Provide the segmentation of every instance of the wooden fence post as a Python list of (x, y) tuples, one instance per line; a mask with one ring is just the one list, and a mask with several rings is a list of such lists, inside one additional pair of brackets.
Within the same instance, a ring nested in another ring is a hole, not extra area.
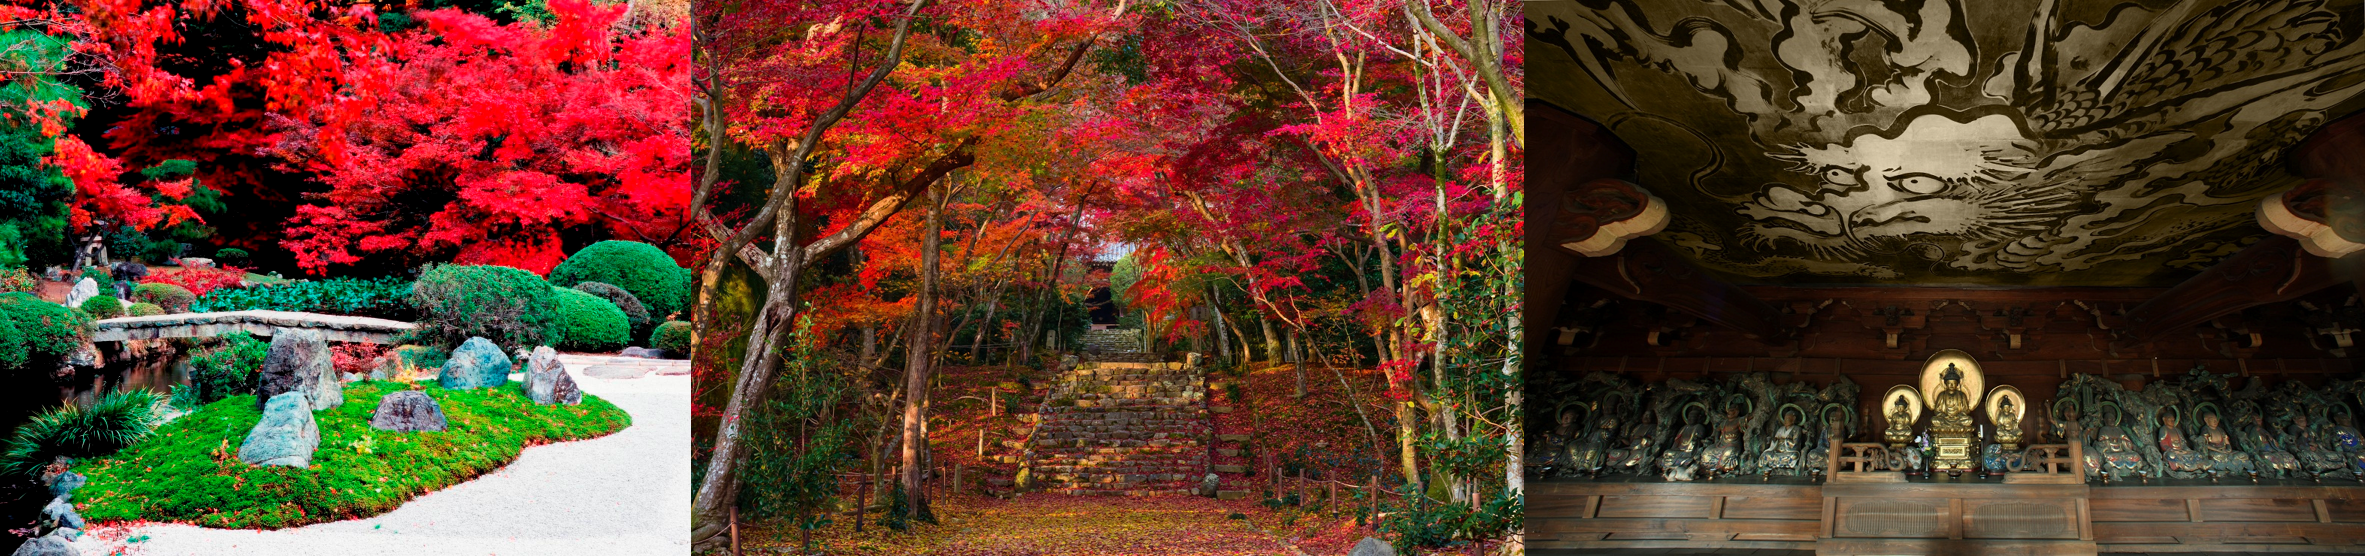
[(989, 396), (989, 416), (999, 416), (999, 404), (998, 400), (999, 388), (997, 386), (991, 389)]
[(982, 460), (985, 446), (985, 430), (981, 428), (978, 432), (976, 448), (976, 456)]

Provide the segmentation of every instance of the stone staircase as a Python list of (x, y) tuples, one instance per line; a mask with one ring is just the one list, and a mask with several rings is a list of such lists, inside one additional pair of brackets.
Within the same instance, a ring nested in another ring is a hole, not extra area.
[(1143, 496), (1192, 494), (1208, 472), (1209, 421), (1200, 369), (1167, 363), (1094, 361), (1080, 364), (1052, 389), (1039, 414), (1039, 423), (1027, 441), (1019, 486), (1032, 490), (1065, 494)]
[(1142, 331), (1138, 329), (1101, 329), (1086, 331), (1080, 340), (1080, 345), (1085, 353), (1100, 361), (1109, 361), (1113, 355), (1118, 359), (1131, 359), (1132, 355), (1144, 353), (1145, 348)]

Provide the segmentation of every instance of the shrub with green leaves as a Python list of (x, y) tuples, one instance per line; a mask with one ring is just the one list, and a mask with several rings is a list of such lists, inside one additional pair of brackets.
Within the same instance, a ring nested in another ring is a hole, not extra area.
[(163, 283), (144, 283), (135, 287), (132, 292), (133, 302), (153, 304), (174, 311), (185, 311), (196, 300), (196, 296), (188, 289), (178, 285)]
[(211, 342), (211, 346), (197, 352), (189, 361), (190, 386), (195, 389), (199, 403), (208, 403), (234, 395), (252, 393), (254, 377), (268, 355), (269, 344), (246, 332), (240, 331), (222, 335)]
[(109, 319), (122, 316), (124, 305), (121, 299), (112, 296), (100, 295), (85, 300), (79, 307), (84, 313), (89, 315), (94, 319)]
[(572, 289), (602, 298), (617, 306), (625, 314), (631, 329), (627, 343), (646, 339), (656, 323), (652, 322), (647, 307), (629, 292), (611, 284), (600, 282), (585, 282), (575, 285)]
[(159, 419), (155, 409), (163, 399), (151, 390), (135, 389), (107, 393), (87, 408), (68, 405), (41, 412), (16, 429), (4, 452), (0, 452), (0, 474), (30, 479), (58, 457), (85, 458), (107, 456), (132, 445), (149, 435)]
[(633, 294), (648, 310), (652, 318), (664, 318), (684, 309), (689, 295), (690, 271), (679, 266), (672, 257), (656, 247), (643, 243), (611, 240), (596, 243), (577, 252), (553, 269), (549, 275), (551, 284), (560, 287), (571, 287), (584, 282), (600, 282), (615, 285)]
[(657, 327), (652, 333), (651, 347), (663, 350), (675, 357), (686, 357), (691, 348), (692, 324), (684, 321), (669, 321)]
[(246, 250), (235, 248), (223, 248), (216, 251), (215, 258), (218, 263), (234, 263), (243, 262), (251, 256)]
[(0, 293), (0, 369), (53, 366), (89, 341), (92, 334), (91, 322), (86, 313), (48, 302), (28, 293)]
[(585, 393), (581, 405), (544, 405), (532, 403), (519, 388), (444, 389), (427, 385), (421, 391), (438, 401), (449, 427), (443, 432), (387, 432), (370, 427), (371, 416), (384, 395), (411, 388), (398, 382), (364, 381), (345, 385), (345, 405), (315, 413), (319, 442), (310, 468), (247, 465), (219, 453), (234, 453), (262, 416), (254, 397), (244, 394), (216, 401), (159, 427), (145, 440), (116, 454), (80, 461), (73, 470), (86, 476), (88, 483), (73, 496), (84, 518), (97, 522), (137, 520), (167, 521), (219, 528), (274, 529), (373, 516), (392, 510), (418, 496), (455, 485), (507, 466), (528, 446), (601, 437), (629, 427), (633, 417), (606, 400)]
[(485, 337), (509, 351), (546, 345), (559, 334), (555, 306), (555, 289), (546, 281), (530, 272), (502, 266), (440, 265), (425, 269), (412, 287), (410, 302), (419, 312), (423, 335), (442, 345), (457, 345), (471, 337)]
[(614, 304), (594, 295), (575, 290), (562, 288), (554, 290), (560, 332), (554, 346), (562, 350), (588, 352), (606, 352), (619, 350), (629, 343), (630, 325), (625, 313)]
[(97, 285), (99, 291), (108, 291), (113, 289), (114, 281), (110, 274), (105, 269), (95, 266), (86, 266), (81, 270), (80, 277), (92, 279)]
[(259, 285), (247, 288), (221, 288), (209, 292), (188, 306), (192, 312), (217, 312), (255, 310), (290, 311), (379, 318), (403, 321), (418, 320), (419, 314), (409, 303), (413, 283), (397, 276), (367, 279), (343, 278), (298, 281)]
[(165, 309), (158, 305), (150, 303), (135, 303), (126, 308), (126, 314), (129, 316), (139, 317), (144, 316), (156, 316), (169, 314)]

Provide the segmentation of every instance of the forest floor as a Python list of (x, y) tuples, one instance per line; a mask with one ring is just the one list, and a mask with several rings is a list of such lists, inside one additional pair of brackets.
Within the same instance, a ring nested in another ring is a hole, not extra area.
[[(584, 392), (610, 401), (634, 416), (631, 427), (601, 438), (529, 447), (507, 466), (469, 481), (415, 498), (397, 509), (373, 517), (271, 531), (203, 528), (184, 524), (144, 522), (97, 524), (74, 547), (82, 554), (141, 556), (212, 554), (490, 554), (513, 555), (680, 554), (689, 553), (690, 473), (687, 457), (663, 458), (656, 455), (689, 453), (689, 362), (568, 354), (560, 358)], [(585, 372), (602, 366), (632, 369), (640, 373)], [(637, 377), (608, 379), (598, 375)]]
[[(1055, 555), (1345, 555), (1360, 538), (1382, 536), (1363, 522), (1368, 503), (1343, 491), (1335, 503), (1309, 489), (1297, 506), (1276, 501), (1268, 476), (1224, 474), (1223, 489), (1252, 491), (1248, 500), (1221, 500), (1192, 496), (1134, 498), (1027, 494), (1009, 500), (971, 493), (935, 498), (932, 508), (940, 522), (904, 533), (877, 525), (881, 514), (875, 499), (859, 534), (848, 514), (840, 513), (813, 535), (814, 551), (800, 552), (800, 532), (787, 523), (746, 523), (742, 544), (748, 554), (852, 554), (998, 556)], [(1209, 376), (1209, 383), (1240, 383), (1237, 399), (1228, 388), (1210, 393), (1212, 405), (1232, 406), (1232, 412), (1214, 416), (1219, 433), (1253, 435), (1245, 454), (1217, 458), (1217, 462), (1261, 468), (1266, 454), (1292, 478), (1282, 489), (1294, 491), (1297, 476), (1361, 484), (1384, 459), (1394, 431), (1393, 414), (1385, 412), (1385, 380), (1372, 369), (1341, 369), (1336, 373), (1315, 363), (1307, 367), (1306, 396), (1296, 397), (1296, 371), (1290, 366), (1257, 364), (1245, 371), (1225, 371)], [(976, 453), (979, 431), (986, 433), (987, 455), (1009, 452), (994, 444), (1016, 437), (1010, 428), (1022, 423), (1007, 411), (991, 412), (986, 401), (998, 399), (1008, 407), (1037, 405), (1046, 391), (1036, 388), (1057, 378), (1016, 367), (951, 365), (942, 370), (934, 394), (931, 447), (939, 464), (1006, 477), (1016, 465), (982, 460)]]

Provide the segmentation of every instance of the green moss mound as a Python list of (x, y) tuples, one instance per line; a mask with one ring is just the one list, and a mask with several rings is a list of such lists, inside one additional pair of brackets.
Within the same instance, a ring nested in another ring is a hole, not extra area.
[(549, 276), (551, 284), (564, 288), (587, 282), (600, 282), (615, 285), (633, 294), (648, 310), (652, 318), (664, 318), (684, 309), (689, 293), (690, 271), (677, 265), (672, 257), (656, 247), (643, 243), (611, 240), (596, 243), (577, 252), (552, 270)]
[(321, 442), (309, 468), (257, 467), (240, 462), (235, 454), (261, 415), (251, 394), (219, 400), (157, 429), (147, 440), (106, 458), (84, 461), (75, 467), (89, 482), (74, 494), (83, 516), (98, 523), (137, 520), (169, 521), (218, 528), (273, 529), (367, 517), (388, 511), (417, 496), (463, 482), (506, 465), (528, 446), (603, 436), (630, 426), (630, 415), (608, 402), (587, 394), (580, 405), (537, 405), (514, 388), (447, 390), (424, 384), (421, 390), (437, 400), (447, 417), (447, 431), (398, 433), (371, 429), (368, 418), (384, 395), (410, 387), (400, 382), (362, 381), (345, 386), (346, 405), (316, 414)]
[(112, 296), (101, 295), (93, 297), (84, 301), (79, 308), (92, 318), (101, 320), (114, 318), (122, 316), (124, 308), (122, 300)]
[(198, 298), (190, 290), (174, 284), (154, 283), (144, 283), (135, 287), (132, 292), (132, 301), (151, 304), (175, 311), (184, 311)]
[(652, 321), (646, 306), (636, 297), (629, 292), (611, 284), (600, 282), (584, 282), (573, 286), (574, 290), (600, 297), (615, 305), (625, 314), (631, 329), (627, 343), (646, 339), (656, 323)]
[(151, 303), (135, 303), (126, 309), (127, 316), (156, 316), (168, 314), (168, 312), (161, 306)]
[(17, 369), (33, 366), (47, 367), (69, 355), (89, 340), (92, 334), (90, 319), (82, 312), (42, 300), (29, 293), (0, 293), (0, 370)]
[(607, 352), (621, 350), (630, 340), (631, 329), (627, 315), (614, 304), (594, 295), (575, 290), (554, 289), (560, 331), (554, 346), (562, 350), (586, 352)]
[(542, 278), (524, 270), (498, 266), (441, 265), (427, 268), (413, 285), (410, 294), (411, 303), (420, 313), (423, 334), (443, 345), (457, 345), (471, 337), (484, 337), (510, 350), (546, 345), (558, 335), (553, 287)]
[(692, 326), (689, 322), (679, 321), (669, 321), (657, 327), (652, 334), (652, 347), (663, 350), (677, 357), (686, 357), (690, 350)]

